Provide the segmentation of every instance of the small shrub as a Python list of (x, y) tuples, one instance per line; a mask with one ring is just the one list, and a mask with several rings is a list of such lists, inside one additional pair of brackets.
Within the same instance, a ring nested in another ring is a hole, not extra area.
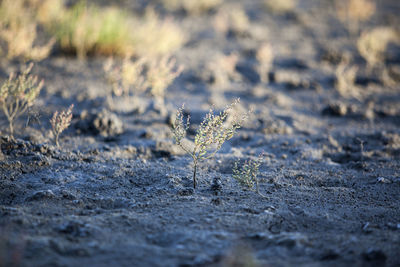
[(74, 105), (72, 104), (71, 104), (68, 109), (61, 112), (56, 111), (53, 115), (52, 119), (50, 121), (52, 127), (52, 131), (54, 136), (56, 145), (59, 147), (59, 136), (63, 131), (69, 127), (72, 119), (72, 110)]
[(385, 53), (387, 46), (390, 42), (399, 43), (400, 41), (399, 34), (393, 29), (389, 27), (377, 27), (370, 31), (363, 32), (361, 36), (358, 40), (357, 45), (358, 50), (361, 55), (367, 62), (370, 69), (376, 66), (380, 66), (384, 65)]
[(236, 132), (241, 126), (246, 117), (246, 115), (241, 118), (235, 118), (227, 125), (223, 124), (227, 118), (229, 113), (239, 101), (238, 99), (217, 115), (215, 115), (213, 110), (211, 109), (202, 122), (197, 130), (192, 144), (188, 145), (184, 143), (190, 123), (190, 118), (187, 118), (186, 122), (184, 122), (184, 117), (183, 112), (184, 106), (178, 109), (175, 120), (172, 126), (172, 131), (176, 144), (180, 146), (184, 151), (192, 157), (193, 161), (193, 187), (196, 188), (197, 182), (196, 177), (198, 164), (202, 161), (213, 157), (220, 149), (224, 143), (226, 141), (232, 138)]
[(368, 0), (335, 0), (336, 13), (339, 20), (346, 25), (349, 30), (349, 32), (353, 34), (358, 33), (359, 29), (359, 23), (366, 21), (374, 14), (376, 10), (376, 6), (374, 1)]
[(1, 107), (9, 122), (9, 128), (10, 134), (13, 138), (14, 130), (14, 123), (17, 118), (27, 111), (28, 108), (33, 105), (34, 101), (39, 94), (43, 86), (43, 80), (39, 81), (37, 76), (30, 75), (30, 71), (34, 68), (32, 62), (20, 75), (16, 76), (14, 73), (10, 74), (9, 78), (2, 86), (0, 90), (0, 103)]
[(4, 0), (0, 2), (0, 40), (3, 40), (7, 46), (7, 58), (10, 59), (21, 57), (24, 59), (31, 60), (40, 61), (48, 56), (54, 44), (55, 38), (51, 39), (48, 43), (42, 46), (34, 45), (37, 38), (37, 22), (35, 19), (34, 14), (24, 0)]
[(240, 163), (239, 161), (236, 161), (234, 166), (233, 169), (233, 178), (237, 181), (238, 181), (240, 185), (252, 191), (254, 191), (263, 196), (260, 192), (259, 187), (258, 177), (259, 173), (259, 168), (262, 162), (262, 155), (260, 155), (256, 160), (250, 159), (245, 161), (244, 164), (239, 167)]
[(291, 12), (296, 8), (297, 4), (297, 0), (281, 0), (277, 1), (273, 0), (264, 0), (264, 4), (267, 9), (273, 13), (281, 15), (281, 14), (285, 14)]

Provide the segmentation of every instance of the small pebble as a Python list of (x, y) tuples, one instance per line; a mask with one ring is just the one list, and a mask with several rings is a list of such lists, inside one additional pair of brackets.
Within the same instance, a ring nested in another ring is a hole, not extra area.
[(376, 183), (380, 183), (389, 184), (393, 182), (389, 179), (382, 177), (378, 177), (376, 181), (378, 182)]

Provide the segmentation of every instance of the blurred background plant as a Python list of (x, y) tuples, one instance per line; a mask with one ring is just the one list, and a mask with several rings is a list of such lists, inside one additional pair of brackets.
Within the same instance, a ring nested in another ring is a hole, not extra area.
[(356, 79), (357, 75), (358, 67), (350, 64), (350, 59), (343, 59), (337, 67), (335, 73), (336, 78), (335, 87), (340, 96), (347, 98), (353, 97), (360, 100), (360, 93), (355, 84)]
[(226, 36), (227, 35), (243, 36), (248, 30), (250, 26), (250, 22), (248, 17), (245, 11), (241, 6), (237, 5), (226, 5), (223, 7), (219, 8), (217, 13), (215, 14), (213, 24), (214, 28), (217, 32), (221, 33)]
[(148, 8), (143, 17), (135, 16), (119, 8), (113, 7), (100, 7), (93, 4), (89, 4), (84, 1), (80, 1), (70, 8), (65, 8), (57, 9), (61, 12), (58, 16), (48, 15), (49, 20), (45, 22), (45, 26), (51, 33), (55, 35), (60, 44), (61, 48), (67, 51), (76, 52), (79, 58), (83, 59), (89, 54), (114, 55), (122, 56), (143, 55), (160, 55), (172, 52), (182, 46), (185, 41), (185, 35), (175, 23), (170, 19), (161, 20), (152, 8)]
[[(28, 1), (18, 0), (2, 0), (0, 3), (0, 38), (6, 45), (5, 51), (7, 59), (21, 58), (24, 60), (31, 60), (40, 61), (48, 56), (55, 42), (55, 38), (51, 38), (46, 44), (38, 45), (37, 34), (38, 24), (35, 18), (35, 14), (29, 6)], [(0, 51), (2, 50), (0, 46)]]
[(180, 74), (183, 70), (183, 66), (176, 64), (176, 60), (170, 56), (166, 55), (161, 57), (140, 57), (136, 59), (126, 58), (120, 63), (116, 63), (114, 59), (107, 60), (103, 65), (103, 67), (107, 80), (111, 87), (111, 92), (109, 95), (111, 102), (113, 96), (120, 97), (129, 98), (134, 105), (143, 94), (147, 92), (154, 98), (154, 108), (164, 114), (165, 112), (165, 94), (167, 89)]
[(335, 6), (337, 17), (346, 27), (351, 35), (358, 35), (360, 30), (360, 23), (368, 21), (375, 13), (376, 9), (376, 5), (374, 1), (370, 0), (335, 0)]
[(148, 69), (146, 75), (146, 80), (150, 89), (150, 92), (152, 96), (162, 101), (163, 103), (165, 96), (165, 92), (169, 85), (171, 85), (174, 80), (180, 75), (183, 70), (183, 66), (181, 65), (177, 66), (175, 59), (168, 56), (162, 56), (164, 57), (151, 59), (148, 63)]
[(260, 74), (260, 78), (262, 82), (269, 82), (269, 71), (272, 69), (274, 57), (273, 49), (270, 43), (266, 42), (262, 44), (261, 44), (257, 50), (256, 53), (256, 58), (258, 62), (258, 73)]
[[(180, 48), (186, 40), (186, 36), (180, 28), (171, 18), (161, 19), (152, 8), (148, 8), (142, 17), (113, 6), (98, 6), (83, 0), (77, 2), (71, 6), (66, 6), (63, 0), (2, 0), (0, 4), (0, 39), (7, 43), (7, 58), (22, 57), (26, 59), (39, 60), (46, 58), (57, 39), (59, 48), (68, 53), (75, 53), (81, 60), (90, 55), (116, 55), (122, 57), (136, 55), (158, 56), (171, 53)], [(38, 28), (46, 30), (47, 34), (53, 36), (46, 44), (36, 45)]]
[(207, 66), (207, 67), (210, 72), (212, 84), (216, 87), (223, 88), (229, 85), (231, 80), (239, 80), (240, 77), (236, 70), (236, 66), (239, 61), (239, 53), (233, 52), (228, 55), (222, 54), (217, 55), (212, 59), (211, 59)]
[(359, 38), (357, 42), (357, 47), (360, 54), (366, 61), (369, 69), (373, 69), (375, 67), (383, 66), (385, 59), (385, 52), (387, 47), (389, 43), (393, 42), (394, 43), (400, 44), (400, 34), (390, 27), (378, 27), (368, 31), (364, 31)]
[(123, 63), (118, 64), (115, 59), (111, 58), (104, 62), (103, 67), (104, 71), (107, 81), (111, 86), (111, 92), (110, 96), (123, 97), (135, 96), (145, 91), (146, 87), (146, 81), (144, 75), (143, 76), (145, 61), (144, 57), (134, 61), (131, 57), (125, 57), (122, 62)]
[(248, 114), (241, 114), (240, 118), (236, 117), (230, 120), (228, 118), (234, 107), (239, 103), (239, 99), (237, 99), (218, 114), (214, 114), (214, 110), (212, 109), (207, 113), (197, 130), (193, 142), (186, 139), (190, 124), (190, 116), (185, 121), (184, 114), (184, 106), (178, 109), (176, 115), (175, 119), (172, 125), (172, 132), (174, 137), (175, 143), (181, 147), (186, 153), (192, 157), (193, 163), (193, 187), (196, 188), (197, 184), (197, 167), (200, 162), (212, 158), (220, 150), (225, 141), (230, 140), (241, 126), (246, 118), (248, 117)]

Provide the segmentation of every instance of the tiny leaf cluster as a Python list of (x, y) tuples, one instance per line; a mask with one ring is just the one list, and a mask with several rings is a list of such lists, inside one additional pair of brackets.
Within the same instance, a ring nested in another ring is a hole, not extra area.
[(233, 178), (242, 186), (252, 191), (256, 192), (262, 196), (265, 197), (260, 193), (259, 186), (258, 177), (259, 173), (259, 169), (261, 165), (262, 161), (262, 155), (261, 155), (256, 159), (249, 159), (245, 161), (243, 165), (239, 166), (239, 162), (237, 160), (235, 163), (233, 169)]

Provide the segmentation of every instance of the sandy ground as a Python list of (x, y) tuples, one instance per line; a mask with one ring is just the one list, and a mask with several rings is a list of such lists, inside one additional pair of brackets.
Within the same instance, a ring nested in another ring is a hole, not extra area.
[[(2, 118), (1, 148), (4, 155), (0, 164), (0, 266), (333, 266), (400, 266), (400, 85), (398, 80), (391, 86), (385, 85), (376, 73), (367, 73), (365, 61), (358, 55), (354, 44), (357, 38), (346, 35), (344, 27), (333, 20), (326, 1), (301, 1), (298, 9), (286, 15), (274, 15), (263, 10), (257, 1), (230, 1), (243, 6), (250, 18), (251, 27), (242, 32), (219, 33), (213, 30), (213, 13), (189, 17), (182, 13), (173, 14), (191, 35), (189, 42), (176, 55), (178, 62), (185, 66), (185, 71), (168, 90), (166, 98), (167, 113), (153, 109), (150, 96), (133, 104), (130, 99), (115, 99), (113, 104), (106, 99), (108, 87), (103, 74), (103, 58), (89, 58), (87, 62), (82, 62), (58, 52), (36, 66), (35, 72), (45, 79), (46, 86), (31, 113), (31, 119), (40, 115), (39, 121), (31, 120), (27, 127), (20, 121), (16, 141), (7, 137), (6, 120)], [(194, 131), (211, 104), (218, 109), (238, 98), (242, 99), (237, 114), (253, 108), (253, 113), (234, 138), (228, 141), (214, 159), (202, 163), (199, 172), (199, 186), (193, 191), (191, 177), (191, 159), (174, 144), (168, 121), (176, 109), (184, 102), (193, 120)], [(359, 68), (355, 90), (357, 97), (344, 98), (334, 89), (335, 67), (344, 50), (354, 54), (354, 62)], [(232, 177), (232, 168), (236, 160), (253, 159), (265, 152), (260, 169), (260, 190), (267, 198), (242, 188)], [(54, 111), (75, 103), (73, 124), (61, 137), (62, 148), (55, 147), (50, 138), (48, 121)], [(378, 10), (367, 26), (386, 25), (399, 25), (400, 5), (394, 0), (379, 1)], [(240, 56), (233, 74), (218, 74), (207, 67), (217, 56), (236, 52)], [(256, 48), (266, 41), (272, 45), (275, 57), (270, 73), (259, 73), (255, 56)], [(400, 47), (392, 45), (386, 54), (388, 66), (394, 70), (400, 69)], [(18, 67), (16, 62), (2, 62), (1, 76)], [(124, 3), (129, 8), (140, 6)]]

